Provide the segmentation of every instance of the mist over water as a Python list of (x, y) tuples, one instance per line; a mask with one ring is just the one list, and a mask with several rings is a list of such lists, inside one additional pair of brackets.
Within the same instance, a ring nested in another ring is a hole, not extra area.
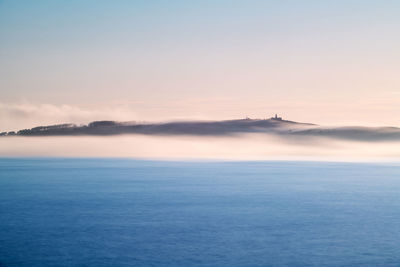
[(56, 137), (6, 137), (0, 138), (0, 156), (5, 157), (11, 156), (78, 157), (124, 157), (158, 159), (204, 159), (249, 160), (294, 160), (361, 161), (368, 160), (391, 161), (400, 159), (400, 142), (359, 142), (339, 140), (320, 137), (307, 138), (299, 137), (293, 137), (283, 138), (278, 136), (263, 134), (246, 134), (244, 135), (217, 137), (181, 136), (159, 136), (129, 135), (98, 137), (94, 136)]

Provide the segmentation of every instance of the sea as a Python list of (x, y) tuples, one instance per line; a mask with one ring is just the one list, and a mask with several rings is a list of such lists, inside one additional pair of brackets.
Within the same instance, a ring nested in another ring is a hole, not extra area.
[(400, 163), (353, 163), (285, 161), (190, 161), (159, 161), (123, 159), (74, 158), (0, 158), (0, 266), (229, 266), (400, 266)]

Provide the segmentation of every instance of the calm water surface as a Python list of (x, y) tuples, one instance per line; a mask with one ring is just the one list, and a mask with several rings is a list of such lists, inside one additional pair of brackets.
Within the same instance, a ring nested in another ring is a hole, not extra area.
[(225, 162), (203, 163), (142, 161), (115, 159), (0, 159), (0, 266), (322, 266), (400, 266), (400, 166), (393, 164), (317, 163), (305, 162)]

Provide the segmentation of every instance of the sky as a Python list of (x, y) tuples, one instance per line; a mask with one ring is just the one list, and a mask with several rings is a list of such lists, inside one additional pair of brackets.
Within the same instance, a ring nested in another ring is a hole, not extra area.
[(209, 120), (231, 119), (244, 117), (265, 118), (277, 113), (290, 120), (330, 125), (400, 126), (400, 1), (371, 0), (297, 1), (233, 1), (152, 1), (89, 1), (44, 1), (0, 0), (0, 130), (15, 130), (41, 125), (70, 122), (79, 123), (108, 119), (123, 121), (155, 121), (188, 119)]

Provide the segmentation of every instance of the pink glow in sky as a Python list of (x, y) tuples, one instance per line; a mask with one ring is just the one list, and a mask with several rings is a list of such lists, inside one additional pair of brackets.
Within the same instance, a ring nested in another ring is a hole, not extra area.
[(400, 2), (395, 1), (153, 1), (11, 1), (0, 1), (0, 127), (4, 130), (15, 130), (39, 125), (65, 122), (86, 123), (92, 120), (108, 119), (119, 120), (226, 119), (249, 117), (262, 118), (277, 112), (292, 120), (310, 122), (326, 125), (385, 125), (400, 126)]

